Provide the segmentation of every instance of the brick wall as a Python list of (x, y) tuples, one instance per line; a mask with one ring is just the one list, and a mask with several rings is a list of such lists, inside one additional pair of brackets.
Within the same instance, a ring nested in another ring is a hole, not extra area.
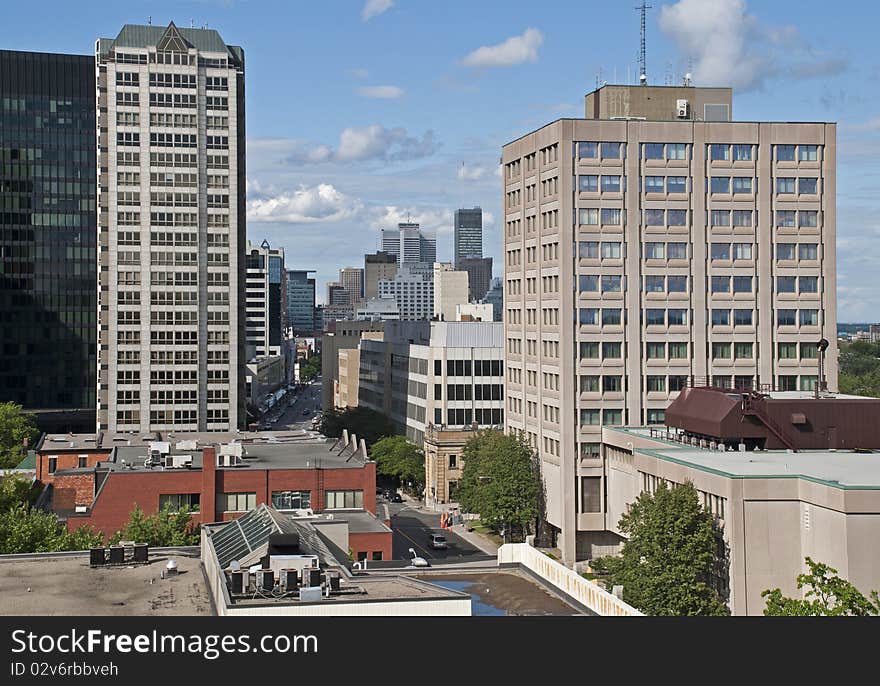
[(381, 552), (383, 561), (392, 559), (392, 532), (369, 532), (367, 533), (349, 533), (349, 546), (355, 561), (359, 559), (358, 553), (366, 553), (367, 560), (373, 560), (373, 552)]
[(73, 511), (77, 505), (91, 506), (94, 498), (94, 473), (61, 475), (53, 479), (53, 507), (58, 511)]
[(54, 483), (54, 474), (49, 472), (50, 458), (54, 458), (56, 462), (55, 470), (74, 469), (78, 467), (80, 457), (86, 457), (86, 467), (92, 468), (100, 461), (109, 459), (110, 451), (105, 450), (99, 451), (78, 450), (62, 451), (51, 451), (47, 450), (36, 453), (36, 478), (44, 484)]

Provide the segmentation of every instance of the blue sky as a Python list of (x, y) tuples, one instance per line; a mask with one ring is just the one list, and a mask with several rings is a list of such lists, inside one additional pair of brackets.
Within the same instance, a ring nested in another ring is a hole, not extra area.
[[(594, 87), (600, 68), (604, 80), (622, 82), (635, 77), (639, 35), (635, 2), (521, 1), (330, 0), (323, 2), (260, 0), (212, 0), (130, 3), (45, 1), (38, 3), (5, 3), (0, 46), (10, 49), (91, 54), (95, 37), (114, 37), (123, 23), (193, 24), (217, 29), (228, 43), (242, 45), (246, 52), (249, 206), (248, 238), (285, 247), (288, 267), (316, 269), (321, 286), (345, 266), (362, 266), (362, 253), (375, 249), (378, 226), (391, 226), (408, 215), (437, 231), (439, 258), (452, 256), (452, 210), (477, 205), (484, 207), (486, 252), (496, 258), (496, 275), (500, 275), (500, 180), (497, 173), (500, 145), (560, 116), (581, 116), (583, 95)], [(838, 299), (840, 321), (880, 320), (880, 281), (874, 274), (880, 259), (880, 110), (877, 93), (880, 71), (874, 32), (880, 13), (872, 2), (850, 1), (833, 5), (815, 0), (654, 0), (648, 15), (648, 76), (657, 85), (692, 68), (696, 85), (734, 85), (737, 120), (838, 121)]]

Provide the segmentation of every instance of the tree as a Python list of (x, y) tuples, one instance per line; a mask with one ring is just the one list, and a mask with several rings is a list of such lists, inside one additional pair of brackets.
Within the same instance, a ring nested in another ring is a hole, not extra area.
[(662, 483), (654, 494), (642, 493), (621, 518), (617, 527), (629, 537), (622, 547), (621, 555), (599, 558), (590, 563), (593, 570), (601, 575), (606, 586), (622, 585), (624, 601), (650, 615), (672, 616), (725, 615), (728, 611), (717, 583), (712, 579), (726, 579), (725, 557), (721, 537), (711, 513), (701, 507), (696, 489), (688, 482), (669, 489)]
[(192, 520), (190, 508), (184, 507), (175, 512), (168, 504), (160, 511), (151, 515), (147, 515), (136, 505), (123, 529), (117, 532), (111, 539), (111, 543), (116, 543), (122, 540), (129, 540), (155, 547), (186, 546), (198, 545), (200, 538), (199, 525)]
[(320, 375), (321, 373), (322, 364), (320, 355), (313, 355), (313, 356), (304, 361), (300, 361), (300, 382), (308, 382)]
[(31, 505), (38, 495), (40, 489), (34, 481), (16, 473), (10, 473), (0, 479), (0, 512), (4, 512), (19, 504), (24, 504)]
[(100, 545), (104, 536), (90, 527), (83, 527), (73, 532), (68, 532), (64, 523), (60, 522), (54, 514), (31, 508), (27, 503), (19, 503), (0, 513), (0, 554), (30, 553), (37, 552), (53, 552), (69, 550), (84, 550), (94, 545)]
[(385, 415), (365, 407), (356, 407), (343, 410), (332, 408), (323, 414), (321, 425), (321, 433), (329, 437), (341, 437), (343, 429), (347, 429), (350, 434), (355, 433), (359, 439), (363, 438), (369, 448), (381, 438), (387, 436), (392, 436), (396, 434), (394, 427)]
[(417, 493), (421, 493), (425, 482), (425, 460), (423, 450), (407, 441), (404, 436), (387, 436), (374, 443), (370, 451), (371, 457), (377, 462), (377, 474), (393, 478), (404, 484), (412, 482), (412, 490)]
[(40, 434), (31, 416), (23, 413), (21, 406), (13, 402), (0, 403), (0, 468), (15, 468), (26, 455), (24, 443), (26, 439), (28, 446), (33, 446)]
[(880, 396), (880, 344), (857, 340), (849, 344), (841, 343), (839, 359), (840, 363), (840, 370), (838, 382), (840, 392), (851, 394), (875, 397)]
[(809, 556), (804, 559), (809, 569), (809, 573), (800, 573), (797, 578), (797, 589), (807, 588), (804, 599), (796, 599), (783, 596), (780, 588), (764, 590), (761, 595), (766, 601), (765, 616), (867, 616), (880, 614), (880, 597), (875, 589), (868, 599), (854, 586), (848, 581), (837, 576), (837, 570), (823, 563), (813, 561)]
[(522, 540), (531, 529), (541, 510), (542, 484), (537, 459), (527, 441), (520, 435), (509, 435), (496, 430), (488, 430), (477, 434), (465, 445), (462, 455), (464, 462), (461, 478), (456, 492), (462, 511), (479, 514), (482, 522), (493, 528), (503, 531), (505, 539)]

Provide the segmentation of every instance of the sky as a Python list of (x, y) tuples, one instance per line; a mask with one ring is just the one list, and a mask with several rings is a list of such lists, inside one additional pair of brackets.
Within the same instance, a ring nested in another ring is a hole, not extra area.
[[(484, 0), (324, 0), (190, 0), (135, 2), (44, 0), (38, 3), (4, 2), (0, 48), (91, 54), (96, 37), (114, 37), (125, 22), (206, 26), (218, 30), (228, 44), (243, 46), (246, 55), (248, 239), (285, 248), (287, 268), (316, 270), (321, 301), (325, 283), (336, 279), (339, 267), (363, 265), (363, 254), (378, 248), (378, 230), (408, 218), (438, 232), (438, 260), (452, 259), (452, 211), (479, 205), (484, 209), (484, 254), (495, 257), (495, 275), (501, 276), (501, 182), (498, 162), (503, 144), (560, 117), (583, 117), (583, 96), (602, 81), (628, 83), (637, 78), (639, 15), (632, 2)], [(880, 192), (880, 64), (874, 36), (880, 10), (866, 0), (849, 0), (832, 6), (821, 0), (653, 0), (647, 18), (647, 70), (650, 84), (678, 83), (688, 70), (697, 86), (733, 86), (735, 119), (838, 122), (838, 320), (844, 322), (880, 320)]]

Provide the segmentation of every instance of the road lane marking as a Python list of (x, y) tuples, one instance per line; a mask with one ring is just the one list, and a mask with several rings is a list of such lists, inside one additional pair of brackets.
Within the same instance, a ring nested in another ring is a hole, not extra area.
[(413, 544), (416, 548), (420, 550), (424, 553), (426, 557), (433, 559), (433, 557), (427, 550), (423, 548), (410, 537), (406, 534), (400, 529), (396, 528), (394, 530)]

